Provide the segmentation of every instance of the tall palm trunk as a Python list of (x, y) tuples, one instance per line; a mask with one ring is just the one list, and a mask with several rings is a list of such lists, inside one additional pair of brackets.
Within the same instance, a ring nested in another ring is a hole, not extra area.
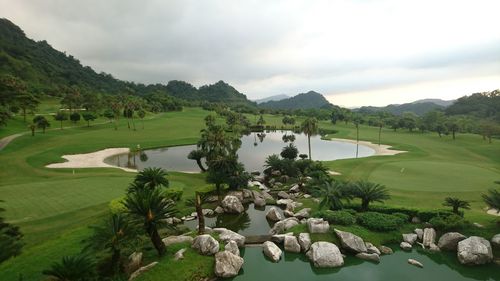
[(197, 191), (196, 194), (195, 206), (198, 219), (198, 234), (204, 234), (205, 230), (205, 221), (202, 209), (202, 201), (199, 193)]
[(380, 147), (381, 143), (381, 132), (382, 128), (383, 127), (379, 126), (379, 143), (378, 143)]
[(308, 134), (308, 147), (309, 155), (309, 159), (312, 160), (311, 153), (311, 149), (310, 138), (310, 134)]
[(149, 234), (151, 241), (153, 245), (157, 251), (159, 256), (163, 256), (165, 254), (166, 250), (165, 244), (163, 242), (160, 236), (156, 227), (154, 226), (149, 226), (148, 234)]

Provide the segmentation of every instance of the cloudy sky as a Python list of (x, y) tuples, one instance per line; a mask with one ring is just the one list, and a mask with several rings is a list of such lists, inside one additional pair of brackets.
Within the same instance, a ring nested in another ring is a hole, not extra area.
[(291, 95), (312, 90), (322, 93), (333, 103), (345, 106), (376, 105), (407, 102), (423, 98), (453, 99), (466, 94), (500, 88), (500, 33), (499, 22), (500, 0), (403, 0), (255, 1), (159, 1), (91, 0), (85, 1), (49, 0), (39, 1), (17, 0), (0, 0), (0, 17), (5, 17), (21, 27), (31, 39), (48, 41), (54, 48), (71, 54), (96, 70), (113, 74), (116, 78), (146, 83), (164, 83), (175, 79), (187, 81), (197, 86), (224, 80), (252, 99), (281, 94)]

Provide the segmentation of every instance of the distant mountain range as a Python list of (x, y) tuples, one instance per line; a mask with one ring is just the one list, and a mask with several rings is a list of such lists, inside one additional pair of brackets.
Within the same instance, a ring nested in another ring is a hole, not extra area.
[(365, 106), (352, 110), (356, 112), (367, 113), (381, 112), (380, 111), (388, 112), (396, 115), (400, 115), (406, 112), (412, 112), (420, 116), (425, 114), (430, 111), (435, 110), (444, 110), (448, 105), (449, 107), (455, 101), (453, 100), (430, 99), (422, 99), (410, 103), (400, 104), (391, 104), (384, 107)]
[(279, 95), (275, 95), (260, 99), (259, 99), (253, 101), (259, 104), (270, 101), (279, 101), (284, 99), (291, 98), (287, 95), (281, 94)]
[(259, 104), (259, 107), (263, 108), (276, 109), (303, 109), (320, 108), (325, 106), (329, 106), (331, 105), (325, 97), (319, 93), (312, 91), (307, 92), (299, 94), (295, 96), (279, 100), (272, 100), (265, 102)]

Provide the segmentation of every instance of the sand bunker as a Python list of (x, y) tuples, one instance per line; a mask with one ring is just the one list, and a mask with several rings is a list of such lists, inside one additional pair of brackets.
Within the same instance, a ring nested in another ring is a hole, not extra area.
[[(369, 147), (375, 151), (375, 155), (377, 156), (382, 155), (380, 156), (387, 155), (394, 155), (407, 152), (408, 151), (390, 150), (391, 146), (382, 144), (380, 145), (367, 141), (359, 141), (358, 143), (365, 146)], [(357, 144), (356, 140), (344, 139), (337, 138), (333, 138), (329, 140), (335, 141), (352, 143)]]
[(67, 162), (50, 164), (45, 167), (50, 168), (112, 168), (118, 168), (128, 172), (137, 172), (137, 170), (128, 168), (111, 165), (104, 162), (105, 158), (118, 154), (129, 153), (129, 148), (109, 148), (91, 153), (82, 154), (66, 155), (61, 156), (68, 161)]

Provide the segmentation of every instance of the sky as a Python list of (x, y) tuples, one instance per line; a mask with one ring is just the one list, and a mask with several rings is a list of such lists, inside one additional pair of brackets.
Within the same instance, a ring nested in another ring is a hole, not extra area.
[(199, 86), (224, 80), (253, 100), (279, 94), (293, 95), (311, 90), (323, 93), (331, 103), (349, 107), (409, 102), (425, 98), (454, 99), (471, 93), (489, 91), (500, 88), (500, 31), (498, 18), (500, 0), (390, 0), (268, 1), (236, 1), (232, 0), (210, 1), (183, 0), (171, 1), (88, 0), (84, 1), (48, 0), (40, 1), (18, 0), (0, 0), (0, 16), (9, 19), (22, 28), (27, 36), (35, 40), (45, 40), (55, 48), (70, 54), (99, 72), (107, 72), (120, 79), (143, 83), (166, 83), (171, 80), (183, 80)]

